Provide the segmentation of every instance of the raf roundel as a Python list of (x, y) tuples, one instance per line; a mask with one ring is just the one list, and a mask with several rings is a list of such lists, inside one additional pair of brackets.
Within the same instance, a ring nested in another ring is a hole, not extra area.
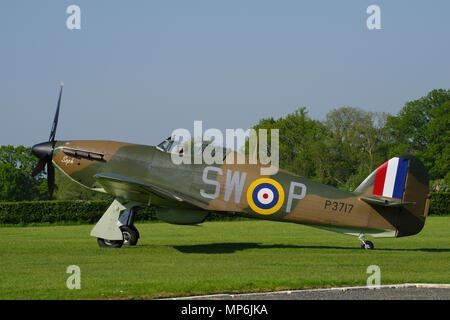
[(281, 185), (276, 181), (272, 179), (266, 178), (261, 178), (254, 181), (249, 187), (247, 191), (247, 199), (248, 203), (252, 210), (260, 214), (264, 215), (268, 215), (272, 214), (276, 212), (280, 209), (283, 204), (284, 200), (284, 191)]

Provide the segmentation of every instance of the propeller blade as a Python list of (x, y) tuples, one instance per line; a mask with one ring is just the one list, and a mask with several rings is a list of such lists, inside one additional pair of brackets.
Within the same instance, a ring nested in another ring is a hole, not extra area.
[(55, 169), (50, 160), (48, 163), (47, 161), (47, 177), (48, 189), (50, 196), (51, 197), (52, 197), (54, 189), (55, 183)]
[(54, 120), (52, 125), (51, 134), (50, 132), (49, 142), (53, 142), (55, 139), (56, 132), (59, 116), (60, 106), (62, 94), (64, 84), (62, 81), (60, 84), (60, 91), (58, 100), (57, 107), (55, 114)]
[(34, 177), (40, 173), (44, 168), (47, 162), (47, 160), (45, 159), (41, 159), (33, 170), (31, 175)]

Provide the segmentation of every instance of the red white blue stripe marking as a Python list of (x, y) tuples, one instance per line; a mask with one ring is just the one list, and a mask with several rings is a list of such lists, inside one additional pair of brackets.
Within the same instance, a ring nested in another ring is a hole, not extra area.
[(373, 192), (374, 195), (399, 199), (402, 199), (406, 178), (408, 166), (408, 159), (397, 158), (393, 158), (386, 162), (377, 169)]

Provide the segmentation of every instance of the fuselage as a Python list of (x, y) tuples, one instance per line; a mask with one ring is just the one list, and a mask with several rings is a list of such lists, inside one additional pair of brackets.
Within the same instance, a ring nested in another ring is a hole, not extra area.
[[(244, 216), (255, 218), (299, 223), (334, 231), (357, 235), (362, 232), (376, 236), (391, 237), (399, 235), (398, 231), (402, 222), (399, 218), (401, 208), (376, 208), (360, 200), (361, 194), (341, 190), (280, 170), (274, 175), (261, 175), (261, 164), (236, 163), (212, 164), (175, 164), (171, 158), (171, 154), (160, 150), (157, 147), (110, 141), (60, 141), (55, 144), (52, 161), (55, 166), (74, 181), (88, 188), (101, 192), (106, 192), (94, 176), (98, 174), (111, 174), (121, 176), (166, 190), (195, 200), (203, 210), (225, 214), (234, 213)], [(168, 200), (156, 197), (151, 201), (154, 206), (185, 207), (194, 207), (190, 202)], [(124, 192), (113, 196), (138, 202), (146, 205), (149, 200), (147, 194), (128, 193)], [(232, 152), (226, 156), (239, 158), (243, 156)]]

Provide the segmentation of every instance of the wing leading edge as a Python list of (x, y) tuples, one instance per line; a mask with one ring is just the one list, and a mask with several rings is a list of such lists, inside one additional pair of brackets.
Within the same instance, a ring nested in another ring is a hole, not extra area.
[(203, 209), (207, 209), (208, 203), (194, 198), (176, 191), (169, 191), (151, 184), (145, 183), (126, 177), (114, 174), (104, 173), (94, 175), (94, 177), (102, 186), (106, 192), (117, 197), (123, 198), (128, 200), (132, 200), (144, 203), (165, 204), (170, 202), (172, 204), (177, 203), (181, 206), (195, 207), (199, 207)]

